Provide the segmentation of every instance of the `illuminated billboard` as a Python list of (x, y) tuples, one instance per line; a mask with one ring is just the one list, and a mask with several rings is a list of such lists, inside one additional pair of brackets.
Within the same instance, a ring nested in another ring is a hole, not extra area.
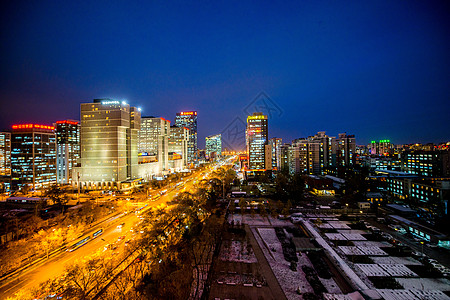
[(16, 125), (12, 125), (12, 129), (29, 129), (36, 128), (41, 129), (54, 130), (55, 128), (56, 127), (46, 125), (34, 124), (18, 124)]
[(187, 112), (180, 112), (180, 115), (197, 115), (197, 112), (195, 111), (191, 111)]

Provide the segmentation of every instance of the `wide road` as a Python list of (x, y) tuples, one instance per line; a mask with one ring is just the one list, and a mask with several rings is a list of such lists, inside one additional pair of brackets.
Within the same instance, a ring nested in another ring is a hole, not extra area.
[[(53, 257), (48, 259), (45, 263), (34, 267), (30, 267), (15, 279), (0, 288), (0, 299), (5, 299), (13, 295), (21, 289), (29, 289), (49, 279), (62, 276), (67, 265), (90, 255), (100, 249), (103, 251), (106, 245), (111, 244), (117, 245), (117, 250), (105, 250), (108, 251), (123, 251), (124, 241), (131, 239), (134, 234), (140, 234), (129, 230), (139, 222), (139, 215), (132, 212), (112, 220), (108, 219), (102, 226), (104, 230), (103, 234), (92, 240), (86, 244), (72, 252), (66, 251)], [(141, 202), (139, 207), (147, 205), (142, 211), (162, 205), (166, 205), (166, 202), (172, 200), (177, 193), (184, 189), (188, 191), (192, 190), (194, 182), (208, 176), (211, 171), (209, 169), (200, 173), (195, 173), (191, 176), (183, 181), (179, 186), (175, 187), (169, 188), (166, 193), (156, 201)], [(120, 223), (126, 223), (122, 228), (117, 228)], [(214, 167), (214, 169), (220, 166), (220, 164)], [(124, 235), (124, 238), (117, 240)]]

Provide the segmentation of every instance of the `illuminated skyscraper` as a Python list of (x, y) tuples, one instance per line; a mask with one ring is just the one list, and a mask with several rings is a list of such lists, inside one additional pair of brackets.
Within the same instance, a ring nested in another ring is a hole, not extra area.
[(188, 161), (187, 157), (188, 153), (188, 144), (190, 135), (189, 133), (189, 129), (186, 127), (181, 127), (171, 126), (170, 130), (169, 147), (169, 152), (178, 154), (182, 156), (183, 163), (183, 167), (186, 167), (188, 165)]
[(271, 166), (266, 166), (266, 147), (265, 147), (268, 143), (268, 117), (260, 113), (253, 113), (253, 115), (247, 117), (246, 142), (247, 146), (248, 160), (248, 165), (249, 171), (264, 171), (267, 169), (271, 169)]
[(0, 175), (10, 175), (11, 173), (11, 133), (9, 132), (0, 132)]
[(56, 137), (53, 126), (33, 124), (12, 125), (11, 144), (11, 169), (12, 189), (16, 190), (26, 185), (33, 189), (38, 189), (46, 187), (56, 183)]
[(269, 143), (271, 147), (272, 161), (272, 170), (280, 170), (281, 168), (281, 153), (282, 139), (280, 138), (273, 138), (269, 140)]
[(206, 137), (206, 154), (210, 159), (211, 157), (211, 153), (215, 152), (215, 156), (220, 156), (222, 152), (222, 147), (221, 134), (216, 134), (218, 135), (214, 135)]
[(170, 121), (160, 117), (141, 117), (141, 127), (139, 132), (138, 145), (138, 151), (141, 156), (155, 156), (157, 160), (160, 165), (160, 170), (167, 170), (168, 168), (169, 139), (170, 135)]
[(198, 147), (197, 144), (197, 111), (189, 111), (187, 112), (181, 112), (176, 114), (175, 126), (180, 127), (184, 127), (188, 128), (190, 132), (190, 136), (188, 144), (188, 163), (192, 163), (195, 160)]
[(78, 121), (68, 120), (61, 121), (57, 121), (55, 125), (56, 131), (56, 137), (57, 149), (56, 153), (57, 171), (57, 184), (67, 184), (72, 182), (72, 172), (74, 167), (76, 167), (79, 162), (80, 156), (80, 126)]
[(90, 189), (96, 189), (101, 188), (105, 189), (116, 188), (120, 188), (120, 183), (129, 179), (133, 179), (137, 176), (138, 158), (138, 131), (140, 127), (140, 113), (139, 109), (132, 107), (124, 101), (120, 101), (108, 99), (94, 99), (93, 103), (81, 103), (81, 133), (80, 137), (81, 147), (81, 168), (80, 173), (82, 185)]

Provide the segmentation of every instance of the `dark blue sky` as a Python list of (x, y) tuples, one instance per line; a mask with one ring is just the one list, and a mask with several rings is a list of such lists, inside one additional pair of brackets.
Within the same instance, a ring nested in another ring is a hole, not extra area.
[(158, 115), (173, 121), (176, 111), (197, 109), (200, 147), (204, 145), (204, 136), (222, 132), (237, 117), (244, 119), (244, 110), (260, 92), (264, 91), (280, 110), (269, 121), (269, 135), (281, 137), (287, 142), (295, 138), (311, 135), (323, 130), (332, 135), (344, 132), (355, 134), (359, 145), (374, 139), (390, 139), (395, 143), (450, 141), (450, 1), (390, 1), (287, 1), (283, 3), (197, 1), (193, 4), (159, 2), (71, 1), (9, 1), (0, 5), (1, 16), (0, 128), (8, 128), (12, 123), (31, 122), (49, 123), (64, 118), (79, 119), (79, 103), (102, 97), (127, 99), (130, 104), (142, 107), (144, 115)]

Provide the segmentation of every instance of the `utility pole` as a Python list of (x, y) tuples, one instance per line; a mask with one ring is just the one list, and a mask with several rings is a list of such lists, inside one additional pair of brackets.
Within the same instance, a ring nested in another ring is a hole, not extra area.
[(80, 174), (81, 173), (77, 172), (77, 179), (78, 191), (77, 202), (79, 202), (80, 194)]

